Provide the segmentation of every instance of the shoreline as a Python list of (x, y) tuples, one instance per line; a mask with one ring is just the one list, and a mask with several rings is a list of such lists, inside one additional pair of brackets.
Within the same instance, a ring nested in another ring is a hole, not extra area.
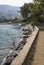
[[(23, 48), (27, 41), (27, 39), (30, 35), (31, 37), (32, 30), (29, 29), (29, 25), (27, 26), (24, 28), (23, 28), (22, 32), (23, 30), (23, 34), (24, 36), (20, 39), (22, 39), (19, 44), (16, 48), (14, 46), (13, 49), (11, 48), (8, 54), (3, 60), (1, 64), (2, 65), (10, 65), (11, 63), (14, 59), (15, 58), (17, 57), (19, 53)], [(26, 32), (26, 33), (25, 34), (25, 32)]]

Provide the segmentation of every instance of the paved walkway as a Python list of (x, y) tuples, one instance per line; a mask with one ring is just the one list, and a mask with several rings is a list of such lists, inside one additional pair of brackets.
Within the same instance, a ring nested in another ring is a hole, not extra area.
[(40, 31), (39, 34), (37, 41), (36, 49), (35, 52), (34, 59), (32, 63), (32, 65), (44, 65), (44, 31)]
[[(40, 31), (37, 39), (37, 41), (35, 41), (35, 43), (36, 45), (35, 45), (34, 55), (32, 51), (31, 54), (33, 54), (33, 58), (30, 56), (30, 51), (29, 54), (27, 56), (26, 60), (25, 61), (23, 65), (44, 65), (44, 31)], [(30, 57), (31, 57), (31, 60), (30, 60)], [(33, 50), (33, 47), (32, 50)], [(31, 61), (31, 62), (30, 61)]]

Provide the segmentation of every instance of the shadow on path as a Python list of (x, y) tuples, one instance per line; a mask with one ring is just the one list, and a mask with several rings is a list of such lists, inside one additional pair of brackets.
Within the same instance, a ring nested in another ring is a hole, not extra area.
[(34, 60), (34, 56), (36, 49), (37, 42), (38, 36), (38, 34), (35, 40), (32, 45), (32, 46), (29, 51), (29, 53), (28, 53), (26, 58), (25, 59), (24, 63), (21, 65), (32, 65), (32, 61)]

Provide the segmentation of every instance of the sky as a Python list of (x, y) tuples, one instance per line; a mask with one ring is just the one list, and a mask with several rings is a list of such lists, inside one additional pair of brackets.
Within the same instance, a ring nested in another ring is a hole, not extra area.
[(33, 1), (31, 0), (0, 0), (0, 5), (5, 4), (3, 5), (7, 5), (18, 6), (20, 7), (21, 6), (25, 3), (28, 3)]

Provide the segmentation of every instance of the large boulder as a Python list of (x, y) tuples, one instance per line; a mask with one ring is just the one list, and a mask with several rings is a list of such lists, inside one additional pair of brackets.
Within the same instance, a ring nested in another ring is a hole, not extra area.
[(31, 31), (24, 31), (23, 33), (24, 35), (28, 35), (31, 34)]
[(29, 29), (26, 25), (22, 30), (23, 31), (29, 31)]
[(10, 65), (13, 60), (18, 54), (18, 52), (16, 51), (10, 50), (9, 54), (4, 58), (2, 64), (0, 65)]

